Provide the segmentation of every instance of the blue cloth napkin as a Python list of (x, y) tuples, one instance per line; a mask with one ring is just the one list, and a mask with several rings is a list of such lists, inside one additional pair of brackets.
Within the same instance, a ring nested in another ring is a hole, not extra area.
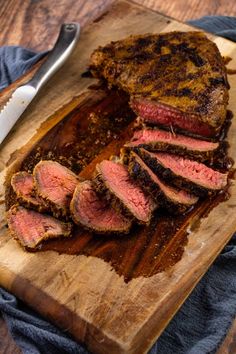
[(196, 20), (189, 21), (188, 23), (192, 25), (193, 26), (198, 27), (204, 30), (215, 34), (216, 35), (224, 37), (236, 42), (236, 19), (235, 17), (225, 16), (205, 16), (200, 19)]
[(16, 80), (25, 73), (38, 61), (46, 54), (46, 52), (42, 53), (38, 53), (38, 54), (33, 51), (23, 48), (15, 46), (9, 46), (7, 47), (1, 47), (0, 50), (0, 91)]
[[(215, 353), (226, 334), (236, 314), (236, 234), (230, 241), (202, 279), (150, 351), (149, 354), (206, 354)], [(46, 321), (41, 317), (12, 295), (0, 288), (0, 310), (7, 323), (13, 337), (25, 354), (56, 354), (63, 353), (67, 354), (80, 353), (87, 354), (88, 352), (83, 346), (78, 344), (67, 334)], [(0, 89), (4, 88), (19, 77), (45, 54), (40, 54), (18, 47), (2, 47), (0, 51)], [(189, 21), (190, 24), (236, 41), (236, 18), (219, 16), (215, 17), (208, 16), (199, 20)]]

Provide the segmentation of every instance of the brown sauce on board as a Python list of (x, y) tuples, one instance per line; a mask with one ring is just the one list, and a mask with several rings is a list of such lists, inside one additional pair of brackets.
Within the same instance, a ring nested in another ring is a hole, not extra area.
[[(208, 215), (209, 211), (228, 197), (227, 190), (214, 197), (199, 201), (193, 209), (184, 215), (178, 216), (172, 216), (160, 209), (156, 211), (149, 226), (134, 225), (128, 235), (100, 235), (86, 231), (81, 227), (74, 225), (73, 235), (70, 239), (50, 240), (43, 243), (36, 251), (44, 251), (53, 250), (60, 254), (83, 255), (97, 257), (109, 262), (119, 275), (123, 275), (126, 282), (135, 277), (143, 276), (148, 277), (165, 270), (173, 265), (181, 259), (188, 239), (188, 234), (199, 227), (201, 218)], [(134, 124), (134, 115), (128, 105), (128, 96), (118, 91), (105, 91), (96, 87), (92, 93), (91, 98), (84, 101), (52, 129), (27, 153), (17, 169), (31, 171), (37, 162), (41, 159), (52, 159), (60, 162), (85, 178), (91, 178), (97, 162), (119, 153), (120, 148), (132, 135)], [(7, 210), (16, 200), (8, 180), (6, 199)], [(232, 116), (229, 112), (227, 122), (223, 129), (222, 137), (226, 135)]]
[(227, 65), (232, 59), (232, 58), (228, 56), (224, 56), (223, 59), (225, 65)]
[(128, 235), (100, 235), (93, 233), (84, 231), (81, 227), (75, 226), (72, 239), (63, 240), (51, 240), (41, 245), (40, 251), (54, 250), (60, 254), (64, 253), (74, 255), (82, 255), (98, 257), (111, 264), (119, 275), (123, 275), (125, 280), (128, 281), (135, 277), (143, 276), (148, 277), (165, 270), (177, 263), (181, 258), (188, 240), (188, 235), (197, 230), (200, 226), (202, 216), (206, 217), (215, 206), (229, 198), (228, 192), (224, 191), (216, 196), (198, 203), (187, 215), (175, 216), (168, 215), (166, 211), (162, 210), (157, 210), (149, 226), (144, 226), (134, 225), (131, 231)]
[[(236, 74), (236, 69), (234, 69), (226, 68), (226, 71), (228, 75), (232, 75)], [(226, 57), (223, 57), (224, 64), (227, 65), (232, 59), (232, 58), (228, 56), (224, 56)]]
[(230, 75), (235, 75), (236, 73), (236, 69), (233, 69), (227, 68), (227, 74)]

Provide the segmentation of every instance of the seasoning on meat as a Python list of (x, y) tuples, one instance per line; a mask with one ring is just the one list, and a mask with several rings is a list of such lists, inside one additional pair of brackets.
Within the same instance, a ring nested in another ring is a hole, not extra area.
[(227, 174), (218, 172), (203, 164), (192, 160), (175, 155), (166, 153), (155, 153), (149, 152), (144, 149), (139, 149), (139, 154), (143, 160), (150, 168), (157, 175), (163, 180), (181, 189), (188, 191), (197, 195), (202, 196), (221, 190), (227, 185)]
[(69, 216), (69, 206), (76, 186), (78, 182), (78, 177), (74, 173), (64, 166), (54, 161), (46, 160), (44, 161), (40, 161), (35, 167), (33, 173), (37, 193), (46, 201), (52, 210), (55, 216)]
[(21, 171), (14, 174), (11, 179), (11, 185), (13, 189), (16, 194), (18, 202), (21, 204), (26, 206), (37, 210), (41, 212), (44, 212), (48, 210), (48, 207), (45, 201), (37, 195), (34, 185), (34, 180), (32, 175), (25, 171)]
[(152, 171), (133, 150), (130, 154), (129, 165), (128, 169), (130, 174), (155, 200), (159, 205), (164, 207), (173, 214), (177, 214), (185, 212), (189, 209), (198, 201), (198, 197), (187, 192), (183, 190), (175, 188), (161, 181), (156, 174), (155, 175)]
[(92, 53), (90, 69), (94, 76), (106, 78), (110, 86), (118, 86), (131, 95), (131, 107), (147, 123), (163, 126), (170, 130), (176, 129), (186, 134), (215, 138), (219, 133), (226, 116), (226, 109), (228, 102), (228, 84), (225, 66), (217, 46), (202, 33), (203, 32), (174, 32), (158, 34), (148, 34), (131, 36), (122, 40), (116, 41), (97, 49)]

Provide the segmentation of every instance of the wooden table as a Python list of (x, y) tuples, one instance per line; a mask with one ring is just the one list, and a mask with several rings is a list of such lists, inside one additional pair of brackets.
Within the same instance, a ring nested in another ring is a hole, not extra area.
[[(99, 15), (114, 0), (99, 0), (95, 1), (91, 0), (50, 0), (40, 0), (36, 2), (28, 0), (20, 1), (22, 0), (0, 0), (0, 18), (1, 22), (0, 45), (19, 45), (30, 48), (34, 50), (41, 51), (49, 49), (53, 44), (57, 35), (59, 26), (62, 22), (71, 21), (78, 21), (83, 25), (91, 21)], [(179, 20), (184, 21), (206, 15), (225, 15), (236, 16), (236, 4), (234, 0), (228, 0), (227, 2), (223, 0), (178, 0), (173, 2), (172, 0), (135, 0), (148, 7)], [(4, 320), (0, 317), (0, 353), (9, 354), (13, 353), (17, 354), (21, 352), (9, 334)], [(236, 320), (232, 326), (224, 342), (217, 354), (236, 353)]]

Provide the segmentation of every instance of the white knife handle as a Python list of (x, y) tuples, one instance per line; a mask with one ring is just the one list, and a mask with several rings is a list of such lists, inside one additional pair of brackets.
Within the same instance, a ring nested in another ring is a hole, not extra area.
[(51, 77), (64, 63), (74, 48), (78, 40), (80, 31), (80, 25), (77, 23), (68, 23), (62, 25), (59, 35), (54, 47), (50, 52), (47, 59), (33, 77), (27, 84), (34, 87), (38, 91)]

